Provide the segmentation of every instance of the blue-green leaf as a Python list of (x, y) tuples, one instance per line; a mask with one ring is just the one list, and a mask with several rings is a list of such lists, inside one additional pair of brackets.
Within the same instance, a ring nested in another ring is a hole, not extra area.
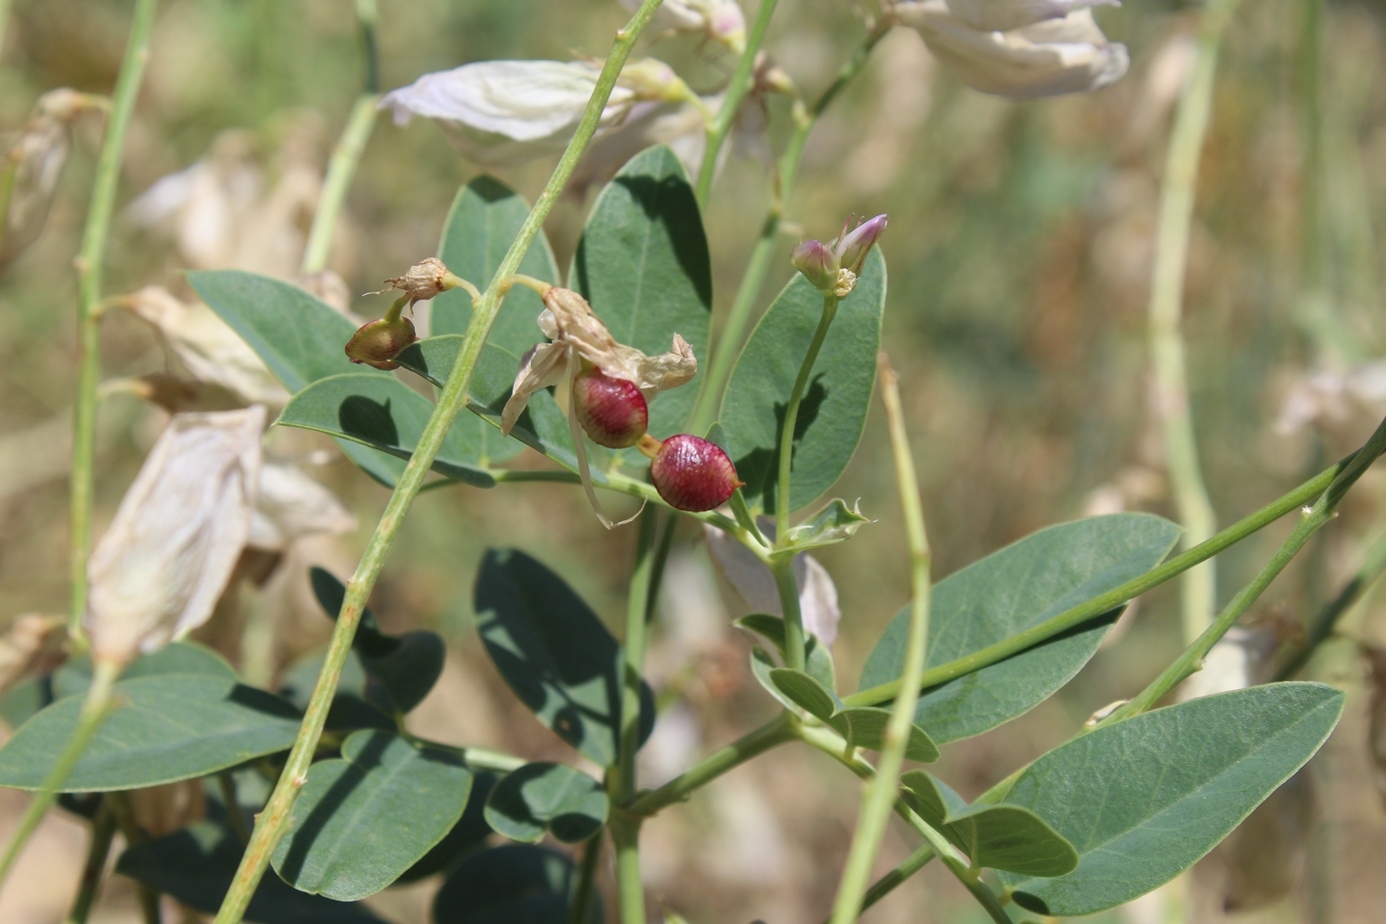
[[(462, 862), (447, 879), (435, 897), (432, 908), (432, 920), (439, 924), (569, 924), (570, 909), (579, 880), (578, 869), (567, 856), (547, 848), (523, 844), (509, 844), (476, 853)], [(604, 920), (597, 889), (593, 891), (585, 920), (596, 923)]]
[(1067, 916), (1091, 914), (1127, 902), (1173, 878), (1201, 858), (1318, 750), (1337, 722), (1344, 705), (1344, 693), (1324, 684), (1283, 682), (1193, 700), (1100, 728), (1046, 754), (1023, 772), (1007, 793), (1004, 804), (1025, 807), (1043, 818), (1079, 852), (1078, 868), (1059, 878), (1039, 879), (1003, 872), (1001, 880), (1021, 907), (1046, 915)]
[[(927, 667), (934, 668), (988, 647), (1139, 576), (1158, 564), (1175, 544), (1179, 528), (1164, 519), (1147, 514), (1125, 513), (1077, 521), (1042, 530), (977, 562), (939, 582), (933, 589)], [(1119, 613), (1118, 609), (1001, 662), (924, 691), (916, 711), (916, 721), (938, 741), (947, 742), (981, 733), (1025, 713), (1069, 681), (1093, 655)], [(867, 659), (861, 682), (863, 690), (898, 679), (904, 662), (910, 608), (906, 607), (897, 614)]]
[(567, 843), (581, 842), (595, 836), (606, 823), (608, 812), (608, 797), (601, 784), (590, 776), (565, 764), (543, 762), (528, 764), (511, 772), (494, 787), (487, 800), (485, 816), (491, 828), (512, 840), (531, 843), (539, 841), (547, 830), (559, 841)]
[[(871, 250), (855, 290), (841, 302), (813, 370), (798, 413), (791, 470), (790, 509), (799, 510), (831, 488), (849, 463), (861, 438), (874, 387), (886, 288), (885, 262), (878, 249)], [(793, 386), (822, 315), (823, 296), (798, 274), (782, 291), (759, 323), (738, 360), (722, 406), (720, 420), (728, 433), (730, 455), (745, 486), (742, 491), (752, 509), (774, 510), (780, 433)]]

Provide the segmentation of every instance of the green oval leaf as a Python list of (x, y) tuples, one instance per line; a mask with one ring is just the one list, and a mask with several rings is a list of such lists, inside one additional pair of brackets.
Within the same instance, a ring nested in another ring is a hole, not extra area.
[[(492, 549), (487, 552), (478, 575), (475, 597), (478, 631), (490, 657), (513, 692), (558, 736), (601, 766), (609, 766), (616, 760), (622, 693), (621, 655), (618, 644), (600, 620), (560, 577), (521, 551)], [(640, 737), (642, 744), (653, 728), (654, 708), (652, 691), (642, 682)]]
[(485, 818), (485, 804), (498, 778), (495, 772), (473, 769), (473, 782), (467, 805), (461, 817), (438, 844), (395, 881), (397, 885), (413, 882), (453, 867), (460, 859), (478, 849), (493, 831)]
[[(437, 253), (452, 273), (485, 289), (528, 216), (531, 207), (518, 194), (491, 176), (476, 176), (458, 191), (444, 226)], [(512, 287), (486, 341), (489, 346), (519, 357), (543, 338), (535, 321), (544, 307), (537, 293), (525, 286)], [(471, 319), (471, 297), (461, 289), (443, 293), (431, 301), (430, 330), (435, 335), (464, 334)], [(482, 458), (490, 462), (502, 462), (519, 453), (521, 444), (501, 437), (498, 431), (484, 422), (463, 417), (454, 427), (463, 431), (469, 444), (477, 446)], [(558, 282), (558, 270), (546, 239), (541, 232), (522, 259), (518, 272), (549, 282)], [(505, 381), (506, 392), (518, 366), (518, 358)]]
[[(435, 897), (432, 909), (432, 921), (450, 924), (568, 924), (571, 905), (579, 877), (577, 868), (567, 856), (546, 848), (521, 844), (511, 844), (485, 850), (465, 860), (446, 880)], [(594, 889), (586, 920), (595, 922), (604, 921), (598, 891)]]
[(1077, 867), (1078, 855), (1073, 846), (1032, 811), (1013, 805), (968, 805), (958, 794), (925, 771), (913, 770), (900, 775), (905, 800), (920, 816), (967, 856), (975, 867), (1003, 870), (1039, 877), (1054, 877), (1070, 872)]
[[(353, 322), (311, 294), (283, 280), (236, 270), (216, 270), (188, 272), (188, 280), (202, 300), (228, 324), (254, 351), (290, 393), (298, 392), (314, 381), (353, 369), (382, 378), (391, 378), (387, 372), (351, 364), (343, 350), (356, 328)], [(382, 484), (392, 487), (404, 467), (401, 462), (364, 449), (360, 444), (338, 439), (338, 443), (350, 459)]]
[[(797, 417), (791, 473), (790, 509), (805, 507), (833, 486), (851, 459), (861, 438), (874, 387), (886, 290), (885, 262), (878, 248), (872, 248), (854, 292), (842, 300), (812, 372)], [(790, 394), (822, 314), (822, 295), (803, 277), (795, 275), (762, 318), (738, 359), (719, 418), (728, 433), (730, 453), (740, 478), (747, 483), (742, 492), (753, 509), (774, 510), (778, 460), (778, 442)]]
[(496, 785), (487, 799), (485, 816), (492, 829), (512, 840), (533, 843), (539, 841), (548, 830), (560, 842), (577, 843), (595, 836), (607, 822), (608, 798), (601, 784), (587, 774), (563, 764), (542, 762), (528, 764), (511, 772)]
[[(1041, 530), (949, 576), (934, 586), (926, 666), (934, 668), (988, 647), (1139, 576), (1159, 563), (1176, 542), (1179, 528), (1165, 519), (1147, 514), (1125, 513), (1077, 521)], [(943, 743), (979, 734), (1025, 713), (1068, 682), (1093, 655), (1119, 613), (1120, 608), (1000, 662), (922, 692), (915, 721)], [(907, 606), (896, 615), (869, 656), (861, 680), (863, 690), (898, 679), (903, 666), (910, 611)]]
[[(884, 744), (886, 730), (891, 714), (890, 710), (876, 707), (849, 707), (834, 714), (828, 723), (840, 733), (852, 746), (881, 751)], [(911, 725), (904, 755), (909, 761), (932, 762), (939, 759), (941, 751), (925, 731), (916, 725)]]
[(1207, 853), (1318, 750), (1339, 719), (1345, 699), (1343, 692), (1322, 684), (1282, 682), (1193, 700), (1097, 729), (1046, 754), (1025, 770), (1007, 793), (1004, 804), (1026, 807), (1045, 819), (1078, 850), (1079, 864), (1073, 872), (1058, 878), (1037, 879), (1005, 872), (1000, 877), (1022, 907), (1042, 914), (1062, 916), (1091, 914), (1127, 902), (1173, 878)]
[[(275, 423), (318, 431), (368, 446), (402, 459), (410, 458), (433, 411), (434, 404), (393, 377), (362, 373), (344, 373), (319, 380), (295, 394)], [(431, 469), (444, 476), (481, 487), (493, 487), (494, 478), (479, 467), (472, 447), (467, 446), (458, 432), (449, 431)]]
[[(116, 871), (207, 915), (217, 913), (239, 866), (245, 847), (229, 827), (220, 821), (206, 820), (125, 850), (116, 864)], [(337, 902), (297, 891), (272, 874), (261, 878), (243, 918), (249, 924), (385, 924), (364, 905)]]
[(440, 842), (461, 816), (471, 788), (471, 772), (456, 758), (447, 752), (419, 747), (401, 737), (383, 731), (367, 730), (354, 733), (342, 744), (343, 759), (322, 761), (312, 765), (303, 789), (292, 810), (290, 831), (274, 851), (272, 862), (279, 875), (297, 889), (340, 901), (358, 900), (386, 888)]
[[(825, 688), (832, 691), (837, 689), (834, 663), (831, 652), (816, 636), (810, 633), (807, 637), (805, 657), (807, 674)], [(773, 645), (782, 663), (785, 657), (785, 629), (783, 617), (771, 614), (753, 613), (742, 617), (734, 622), (737, 627), (760, 635)], [(762, 682), (772, 694), (777, 693), (770, 684), (769, 671), (774, 665), (768, 658), (764, 660), (764, 677)], [(753, 659), (753, 670), (757, 669), (757, 662)]]
[[(122, 705), (104, 722), (64, 783), (64, 792), (110, 791), (157, 785), (206, 775), (257, 758), (289, 749), (297, 734), (301, 718), (291, 705), (269, 693), (222, 677), (180, 674), (139, 678), (117, 684), (114, 690)], [(72, 736), (82, 702), (75, 696), (55, 703), (26, 722), (0, 751), (0, 786), (32, 790), (41, 788), (54, 760)]]
[[(189, 674), (218, 677), (233, 681), (239, 679), (233, 667), (217, 653), (201, 645), (185, 642), (173, 642), (150, 654), (141, 655), (128, 665), (120, 677), (123, 682), (143, 677), (176, 674)], [(92, 672), (90, 655), (84, 655), (66, 662), (54, 673), (52, 680), (54, 697), (60, 699), (86, 692), (91, 682)]]
[(811, 715), (827, 723), (841, 707), (842, 703), (833, 693), (812, 676), (805, 672), (783, 667), (772, 669), (769, 673), (770, 682), (788, 699)]
[[(617, 341), (653, 355), (669, 351), (675, 332), (688, 341), (699, 361), (706, 361), (712, 297), (712, 284), (709, 251), (696, 199), (679, 159), (665, 146), (645, 150), (631, 159), (598, 195), (574, 256), (569, 285), (585, 296)], [(660, 394), (649, 406), (649, 432), (662, 438), (682, 431), (696, 398), (697, 385), (688, 384)]]

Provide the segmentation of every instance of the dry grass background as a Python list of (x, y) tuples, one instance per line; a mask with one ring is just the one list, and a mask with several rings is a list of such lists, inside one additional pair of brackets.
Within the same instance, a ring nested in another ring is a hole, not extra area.
[[(895, 33), (814, 134), (791, 210), (795, 234), (830, 236), (846, 214), (890, 213), (887, 348), (900, 371), (939, 577), (1032, 530), (1095, 510), (1123, 507), (1169, 514), (1158, 431), (1147, 401), (1145, 314), (1161, 164), (1194, 11), (1177, 3), (1133, 3), (1099, 17), (1135, 61), (1126, 80), (1099, 95), (1019, 105), (974, 94), (936, 66), (913, 33)], [(1358, 444), (1386, 403), (1326, 392), (1316, 418), (1290, 434), (1274, 427), (1285, 401), (1315, 373), (1340, 374), (1383, 356), (1381, 224), (1386, 206), (1386, 19), (1378, 1), (1326, 4), (1318, 142), (1312, 140), (1301, 0), (1243, 4), (1225, 52), (1201, 179), (1186, 302), (1192, 397), (1206, 477), (1222, 524), (1254, 509)], [(330, 0), (171, 0), (162, 5), (122, 178), (121, 202), (213, 152), (261, 181), (275, 237), (250, 232), (226, 262), (286, 276), (295, 266), (324, 160), (360, 83), (351, 5)], [(413, 718), (418, 732), (449, 742), (492, 745), (536, 759), (574, 756), (533, 721), (496, 678), (471, 632), (471, 580), (484, 546), (519, 545), (564, 574), (603, 615), (620, 613), (631, 536), (600, 531), (577, 492), (558, 486), (519, 486), (486, 492), (461, 487), (429, 494), (404, 529), (373, 603), (388, 629), (432, 626), (454, 646), (444, 681)], [(66, 435), (73, 376), (76, 253), (101, 125), (85, 117), (44, 237), (0, 277), (0, 618), (65, 609)], [(736, 772), (646, 826), (645, 867), (651, 896), (696, 922), (817, 920), (826, 915), (856, 808), (856, 783), (828, 761), (785, 748)], [(1206, 861), (1182, 884), (1101, 921), (1220, 921), (1228, 894), (1276, 899), (1236, 921), (1373, 921), (1386, 902), (1386, 814), (1372, 780), (1366, 666), (1354, 642), (1386, 644), (1381, 599), (1369, 596), (1310, 666), (1309, 675), (1350, 689), (1349, 713), (1298, 789), (1319, 808), (1310, 825), (1293, 804), (1269, 815), (1295, 849), (1282, 873), (1263, 855), (1249, 867)], [(645, 756), (648, 782), (763, 720), (773, 707), (746, 673), (746, 649), (711, 592), (700, 546), (675, 559), (650, 673), (681, 691)], [(608, 2), (382, 0), (381, 53), (386, 89), (472, 59), (601, 53), (622, 14)], [(402, 130), (381, 119), (356, 179), (330, 264), (359, 293), (432, 252), (454, 190), (473, 173), (424, 122)], [(1177, 599), (1165, 588), (1144, 599), (1123, 633), (1061, 695), (1008, 726), (948, 749), (939, 773), (969, 796), (1062, 739), (1093, 710), (1138, 688), (1180, 649)], [(38, 93), (61, 86), (108, 93), (128, 29), (129, 4), (105, 0), (15, 0), (0, 56), (0, 130), (21, 126)], [(838, 582), (844, 614), (837, 664), (849, 683), (908, 588), (883, 426), (874, 411), (860, 452), (836, 490), (879, 521), (821, 557)], [(348, 572), (387, 494), (342, 461), (317, 471), (360, 516), (358, 534), (297, 547), (268, 587), (238, 602), (273, 626), (275, 667), (320, 642), (329, 628), (306, 595), (306, 564)], [(1268, 593), (1254, 618), (1302, 625), (1350, 574), (1382, 528), (1383, 477), (1373, 472), (1352, 496), (1337, 524)], [(79, 826), (60, 814), (47, 822), (0, 901), (3, 924), (61, 921), (85, 849)], [(810, 95), (832, 77), (855, 32), (848, 3), (784, 0), (767, 47)], [(753, 145), (728, 164), (707, 217), (720, 308), (725, 308), (765, 204), (764, 167)], [(101, 407), (97, 535), (163, 422), (162, 412), (117, 394)], [(106, 287), (115, 294), (156, 282), (182, 292), (187, 256), (165, 233), (116, 224)], [(874, 924), (983, 921), (952, 882), (931, 867), (863, 918)], [(161, 371), (165, 361), (151, 333), (118, 312), (102, 328), (107, 377)], [(1225, 600), (1281, 539), (1275, 528), (1225, 555), (1218, 575)], [(584, 201), (565, 201), (547, 228), (562, 266), (580, 228)], [(375, 900), (393, 921), (422, 921), (429, 887), (416, 885)], [(135, 921), (129, 885), (113, 877), (95, 922)], [(532, 197), (550, 169), (543, 163), (502, 175)], [(911, 849), (907, 834), (892, 829), (880, 860), (883, 870)], [(0, 837), (25, 798), (0, 791)], [(787, 262), (767, 282), (767, 295), (790, 274)], [(697, 49), (674, 42), (670, 53), (686, 61)], [(776, 138), (785, 113), (769, 107)]]

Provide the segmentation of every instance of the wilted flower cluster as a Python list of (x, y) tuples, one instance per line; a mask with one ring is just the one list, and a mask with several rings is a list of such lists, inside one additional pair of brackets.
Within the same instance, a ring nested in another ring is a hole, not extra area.
[(566, 388), (580, 471), (589, 497), (605, 525), (613, 525), (602, 513), (591, 487), (579, 428), (600, 445), (616, 448), (635, 446), (652, 459), (651, 478), (661, 496), (674, 508), (695, 512), (709, 510), (726, 502), (741, 483), (727, 454), (712, 442), (684, 433), (660, 442), (646, 432), (648, 417), (647, 401), (659, 392), (689, 382), (698, 368), (690, 345), (676, 333), (669, 352), (652, 357), (631, 346), (618, 343), (581, 294), (561, 287), (537, 284), (546, 308), (537, 321), (549, 342), (537, 346), (525, 356), (502, 414), (502, 432), (509, 434), (535, 392), (554, 385)]
[(932, 52), (970, 86), (985, 93), (1017, 98), (1032, 98), (1098, 90), (1123, 77), (1130, 63), (1125, 45), (1108, 42), (1093, 18), (1090, 6), (1119, 5), (1118, 0), (901, 0), (892, 7), (894, 20), (917, 29)]

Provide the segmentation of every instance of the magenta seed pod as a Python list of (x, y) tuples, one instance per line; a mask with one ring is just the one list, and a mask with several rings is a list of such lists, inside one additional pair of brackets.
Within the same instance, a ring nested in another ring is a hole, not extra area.
[(635, 384), (627, 380), (609, 376), (594, 367), (578, 374), (573, 381), (573, 406), (579, 423), (591, 439), (598, 444), (610, 448), (626, 448), (634, 445), (646, 431), (648, 423), (648, 409), (646, 400)]
[(693, 435), (679, 434), (665, 440), (654, 457), (651, 466), (652, 480), (661, 497), (674, 508), (690, 512), (700, 512), (713, 509), (726, 502), (743, 482), (739, 481), (733, 464), (725, 452), (715, 444)]

